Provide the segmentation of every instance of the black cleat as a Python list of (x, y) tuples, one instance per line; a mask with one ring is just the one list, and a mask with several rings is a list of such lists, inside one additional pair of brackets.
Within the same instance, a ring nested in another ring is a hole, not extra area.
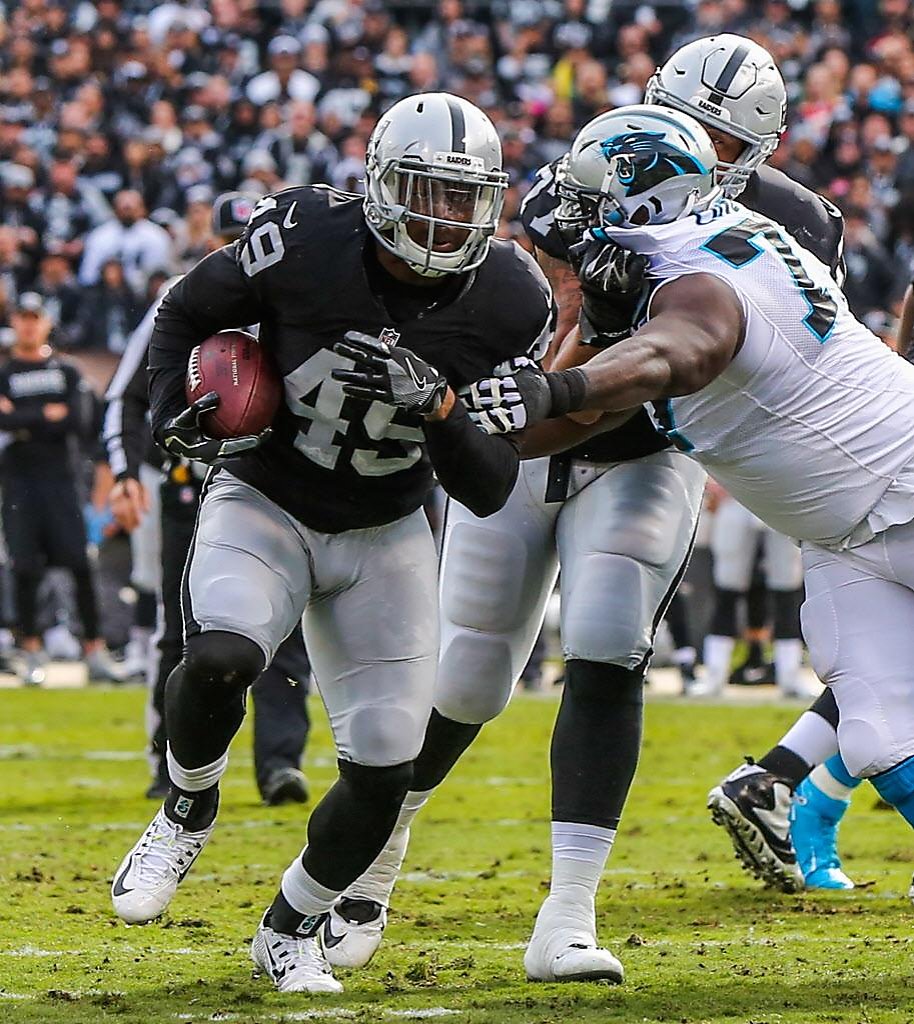
[(262, 787), (261, 795), (266, 806), (278, 806), (282, 804), (291, 802), (306, 803), (309, 797), (309, 792), (306, 778), (300, 770), (291, 766), (273, 770)]
[(804, 888), (803, 876), (798, 866), (789, 831), (789, 812), (792, 794), (788, 783), (753, 763), (749, 763), (735, 770), (710, 791), (707, 804), (715, 823), (725, 828), (731, 839), (737, 856), (746, 870), (769, 885), (786, 892), (798, 892)]

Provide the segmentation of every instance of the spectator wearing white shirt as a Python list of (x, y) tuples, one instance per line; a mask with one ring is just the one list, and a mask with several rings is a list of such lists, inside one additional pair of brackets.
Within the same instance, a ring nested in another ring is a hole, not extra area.
[(125, 189), (116, 195), (114, 203), (115, 219), (99, 226), (87, 235), (79, 275), (79, 283), (84, 286), (93, 286), (99, 281), (103, 264), (111, 259), (118, 259), (123, 266), (126, 279), (135, 291), (143, 293), (149, 275), (155, 270), (171, 268), (174, 256), (172, 239), (165, 230), (147, 218), (143, 199), (139, 192)]
[(267, 47), (271, 68), (255, 76), (247, 85), (246, 96), (259, 107), (274, 101), (303, 100), (312, 102), (320, 90), (320, 82), (316, 77), (298, 66), (302, 50), (301, 44), (294, 36), (283, 35), (273, 38)]

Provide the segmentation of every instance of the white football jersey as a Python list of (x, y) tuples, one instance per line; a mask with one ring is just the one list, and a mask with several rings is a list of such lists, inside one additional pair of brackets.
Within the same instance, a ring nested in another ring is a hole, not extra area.
[(615, 241), (650, 257), (650, 277), (662, 284), (687, 274), (708, 273), (727, 281), (743, 304), (746, 328), (743, 346), (723, 374), (695, 394), (654, 403), (652, 416), (677, 445), (697, 459), (735, 498), (773, 528), (792, 537), (836, 548), (863, 542), (885, 526), (914, 519), (914, 367), (890, 350), (854, 318), (827, 267), (795, 242), (785, 229), (728, 200), (709, 210), (666, 225), (606, 230)]

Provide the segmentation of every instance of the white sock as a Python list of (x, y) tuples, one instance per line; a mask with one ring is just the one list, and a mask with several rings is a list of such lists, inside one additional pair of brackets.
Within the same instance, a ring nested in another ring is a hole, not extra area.
[(775, 639), (773, 643), (773, 651), (776, 683), (781, 688), (789, 689), (795, 686), (802, 662), (802, 642), (798, 639)]
[(846, 785), (834, 778), (824, 763), (815, 767), (810, 776), (810, 780), (824, 793), (833, 799), (845, 802), (849, 801), (853, 792), (853, 788)]
[(705, 679), (717, 689), (721, 690), (729, 679), (735, 642), (735, 638), (712, 635), (708, 635), (704, 642), (704, 651)]
[(696, 648), (689, 646), (673, 650), (672, 659), (675, 665), (682, 667), (683, 666), (694, 665), (697, 655)]
[(602, 872), (616, 836), (616, 830), (587, 824), (563, 822), (552, 822), (552, 875), (549, 896), (564, 903), (572, 903), (588, 908), (589, 913), (593, 914), (593, 903)]
[(408, 845), (410, 826), (416, 815), (425, 804), (433, 790), (427, 791), (410, 791), (405, 798), (393, 831), (384, 848), (369, 868), (353, 883), (346, 890), (346, 896), (358, 899), (371, 899), (388, 908), (391, 894), (398, 878)]
[(304, 852), (289, 865), (282, 877), (281, 890), (283, 895), (292, 908), (302, 915), (309, 917), (320, 915), (328, 911), (341, 893), (331, 890), (317, 883), (304, 869), (301, 858)]
[(811, 766), (819, 765), (838, 752), (837, 734), (835, 728), (820, 715), (812, 711), (805, 711), (777, 744), (787, 748)]
[(176, 761), (169, 744), (166, 753), (169, 778), (176, 787), (187, 792), (199, 792), (209, 788), (219, 782), (227, 767), (228, 761), (228, 751), (219, 759), (211, 764), (192, 769), (185, 769)]

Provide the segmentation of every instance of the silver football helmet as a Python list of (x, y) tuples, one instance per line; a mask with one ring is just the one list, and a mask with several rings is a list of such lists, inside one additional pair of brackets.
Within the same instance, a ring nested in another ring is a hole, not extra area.
[(715, 182), (716, 151), (704, 128), (694, 119), (681, 111), (645, 105), (630, 105), (598, 116), (580, 130), (557, 175), (557, 190), (561, 200), (555, 219), (566, 238), (593, 226), (632, 227), (655, 223), (668, 223), (712, 203), (722, 192)]
[(372, 133), (367, 146), (365, 215), (368, 226), (380, 244), (423, 276), (435, 277), (450, 273), (464, 273), (478, 267), (485, 259), (491, 238), (498, 226), (508, 180), (502, 169), (502, 154), (499, 136), (487, 115), (465, 99), (445, 93), (426, 93), (404, 98), (389, 109), (381, 118)]
[(783, 78), (768, 51), (748, 38), (733, 34), (723, 34), (696, 40), (680, 48), (656, 71), (646, 87), (645, 102), (683, 111), (707, 126), (726, 132), (745, 142), (745, 149), (734, 163), (718, 162), (718, 180), (728, 197), (736, 198), (745, 187), (749, 177), (775, 150), (786, 123), (787, 95)]

